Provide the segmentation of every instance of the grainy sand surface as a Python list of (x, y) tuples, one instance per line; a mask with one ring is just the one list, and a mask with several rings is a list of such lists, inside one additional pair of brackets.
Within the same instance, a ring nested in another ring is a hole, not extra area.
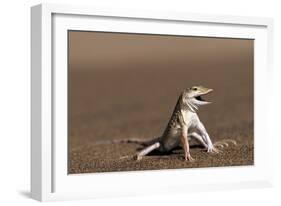
[[(253, 40), (182, 37), (118, 34), (85, 32), (70, 32), (69, 37), (69, 64), (68, 107), (69, 115), (68, 119), (69, 141), (69, 173), (78, 173), (122, 171), (206, 167), (253, 165), (254, 161), (253, 106)], [(191, 154), (196, 161), (191, 163), (183, 161), (183, 152), (180, 147), (167, 156), (153, 153), (140, 161), (134, 161), (133, 156), (143, 146), (131, 143), (110, 144), (96, 144), (100, 141), (134, 138), (149, 139), (160, 136), (163, 132), (167, 124), (181, 90), (194, 85), (202, 85), (214, 89), (214, 92), (206, 97), (212, 104), (201, 107), (198, 114), (214, 142), (224, 139), (233, 139), (238, 142), (238, 146), (231, 145), (227, 148), (223, 148), (221, 154), (208, 154), (194, 142), (191, 147)]]

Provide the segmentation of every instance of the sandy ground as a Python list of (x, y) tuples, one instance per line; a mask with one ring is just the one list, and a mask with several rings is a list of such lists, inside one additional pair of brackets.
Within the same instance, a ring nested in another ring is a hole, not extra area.
[[(80, 32), (73, 32), (69, 35), (70, 47), (68, 108), (69, 112), (68, 122), (69, 143), (68, 147), (69, 163), (69, 173), (102, 172), (203, 167), (250, 165), (254, 164), (253, 105), (253, 41), (249, 40), (199, 38), (185, 37), (161, 37), (145, 35), (116, 35), (102, 33)], [(167, 156), (154, 153), (139, 161), (134, 161), (133, 156), (143, 146), (131, 143), (109, 144), (96, 144), (102, 140), (137, 138), (148, 139), (160, 136), (164, 131), (181, 90), (193, 85), (203, 85), (214, 89), (214, 92), (206, 97), (212, 104), (201, 107), (198, 113), (200, 118), (205, 125), (213, 142), (229, 138), (237, 141), (239, 145), (222, 149), (222, 154), (208, 154), (194, 142), (191, 147), (191, 154), (196, 161), (191, 163), (183, 161), (183, 152), (180, 147)]]

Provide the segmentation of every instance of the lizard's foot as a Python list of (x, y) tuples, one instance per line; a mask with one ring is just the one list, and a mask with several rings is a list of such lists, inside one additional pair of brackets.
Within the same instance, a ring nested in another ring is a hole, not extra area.
[(136, 160), (140, 160), (144, 157), (143, 156), (138, 154), (136, 155), (135, 155), (134, 159)]
[(212, 153), (217, 154), (222, 152), (220, 150), (213, 146), (213, 147), (207, 149), (208, 154), (209, 153)]
[(132, 156), (127, 155), (119, 157), (119, 159), (126, 159), (131, 157)]
[(195, 160), (190, 154), (189, 155), (185, 155), (185, 161), (192, 162), (196, 161)]
[(221, 147), (222, 148), (230, 146), (229, 145), (229, 143), (231, 143), (236, 146), (237, 144), (238, 143), (234, 140), (228, 139), (220, 141), (219, 141), (215, 143), (214, 144), (215, 147)]

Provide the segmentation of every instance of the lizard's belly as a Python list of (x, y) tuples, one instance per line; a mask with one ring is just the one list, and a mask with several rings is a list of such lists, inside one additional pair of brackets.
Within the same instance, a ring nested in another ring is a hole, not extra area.
[(196, 113), (190, 111), (182, 110), (181, 112), (183, 120), (184, 123), (187, 128), (193, 127), (197, 124), (198, 120), (198, 117)]
[(160, 150), (164, 151), (162, 152), (166, 152), (170, 151), (178, 146), (179, 146), (180, 142), (181, 134), (181, 130), (178, 128), (176, 128), (171, 130), (162, 138), (161, 143), (161, 148)]
[[(161, 143), (161, 150), (167, 152), (175, 148), (180, 145), (181, 139), (183, 133), (183, 129), (189, 130), (188, 129), (193, 127), (196, 126), (197, 122), (198, 122), (198, 118), (197, 114), (189, 111), (181, 111), (181, 115), (182, 121), (181, 123), (179, 122), (176, 124), (171, 128), (163, 135)], [(188, 131), (185, 132), (188, 133)]]

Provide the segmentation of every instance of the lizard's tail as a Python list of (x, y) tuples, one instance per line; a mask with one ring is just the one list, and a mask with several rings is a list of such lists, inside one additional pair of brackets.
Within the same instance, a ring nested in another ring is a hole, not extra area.
[(160, 137), (151, 139), (133, 138), (123, 139), (105, 140), (101, 140), (96, 142), (95, 144), (112, 144), (129, 143), (138, 144), (143, 146), (147, 146), (152, 144), (158, 141), (159, 141)]

